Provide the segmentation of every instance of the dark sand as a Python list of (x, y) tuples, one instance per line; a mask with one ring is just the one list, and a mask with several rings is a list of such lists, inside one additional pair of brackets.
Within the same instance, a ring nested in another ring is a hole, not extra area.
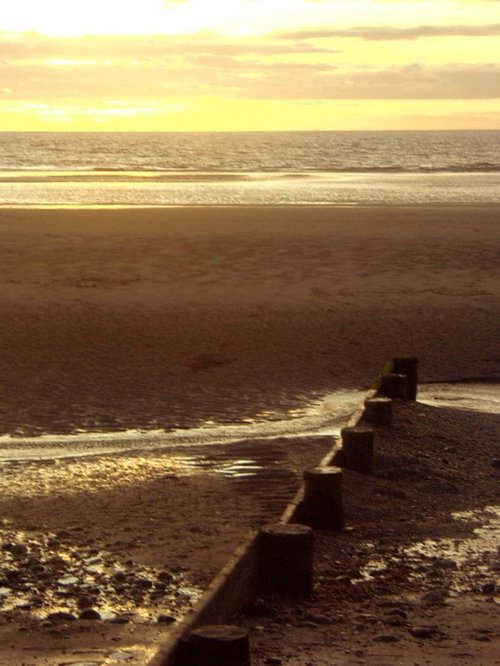
[(343, 479), (346, 530), (341, 533), (315, 531), (315, 584), (312, 598), (285, 603), (272, 597), (254, 604), (251, 614), (239, 621), (251, 630), (253, 653), (252, 666), (279, 663), (289, 666), (384, 666), (388, 665), (493, 666), (500, 663), (499, 582), (500, 507), (498, 501), (498, 482), (500, 471), (500, 414), (479, 413), (419, 403), (396, 403), (394, 428), (377, 427), (374, 475), (366, 475), (344, 470)]

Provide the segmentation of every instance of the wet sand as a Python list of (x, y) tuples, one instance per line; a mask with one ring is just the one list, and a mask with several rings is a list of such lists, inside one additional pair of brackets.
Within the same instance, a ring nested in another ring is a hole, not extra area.
[[(0, 380), (0, 432), (15, 435), (93, 431), (189, 428), (209, 422), (238, 423), (292, 410), (339, 388), (365, 388), (389, 356), (411, 353), (420, 356), (423, 380), (498, 375), (498, 238), (499, 206), (450, 208), (185, 208), (130, 210), (0, 210), (0, 294), (2, 369)], [(117, 594), (158, 618), (163, 604), (151, 598), (163, 570), (173, 575), (174, 589), (195, 590), (206, 584), (249, 527), (268, 521), (298, 483), (303, 466), (317, 463), (329, 443), (321, 439), (305, 451), (302, 445), (281, 444), (273, 453), (286, 471), (281, 495), (271, 509), (254, 483), (204, 469), (199, 475), (183, 468), (182, 455), (155, 453), (60, 461), (2, 469), (2, 543), (26, 543), (45, 562), (48, 555), (79, 562), (98, 556), (110, 575), (123, 570), (131, 585)], [(101, 623), (39, 624), (36, 603), (1, 615), (2, 633), (12, 665), (19, 662), (19, 650), (38, 665), (61, 663), (64, 650), (83, 650), (81, 660), (109, 660), (115, 646), (130, 653), (137, 664), (169, 626), (150, 623), (119, 625)], [(188, 595), (167, 608), (177, 616), (192, 601)], [(149, 578), (153, 585), (138, 592), (135, 577)], [(115, 586), (109, 594), (121, 614)], [(74, 575), (75, 566), (64, 569), (64, 575)], [(250, 458), (246, 449), (237, 459)]]
[(76, 428), (103, 430), (186, 427), (209, 420), (231, 423), (267, 410), (292, 408), (318, 393), (366, 385), (389, 355), (412, 352), (420, 357), (424, 379), (444, 379), (497, 373), (498, 261), (500, 207), (269, 208), (183, 208), (132, 210), (0, 210), (0, 345), (2, 353), (0, 433), (73, 432)]

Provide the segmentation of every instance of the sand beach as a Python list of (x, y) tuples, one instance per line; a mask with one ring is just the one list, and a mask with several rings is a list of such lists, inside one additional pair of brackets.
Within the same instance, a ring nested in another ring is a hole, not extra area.
[[(498, 377), (499, 364), (499, 205), (451, 206), (362, 206), (107, 208), (7, 208), (0, 210), (0, 436), (0, 454), (15, 445), (13, 438), (89, 433), (187, 429), (209, 424), (241, 424), (289, 415), (337, 390), (365, 390), (387, 359), (400, 354), (418, 355), (423, 382)], [(119, 663), (142, 664), (173, 621), (183, 614), (249, 529), (277, 517), (298, 484), (303, 466), (316, 463), (331, 445), (331, 439), (317, 436), (305, 451), (301, 443), (277, 442), (268, 458), (283, 463), (274, 478), (280, 490), (272, 507), (251, 478), (220, 474), (220, 462), (247, 460), (263, 443), (241, 444), (239, 451), (214, 446), (209, 456), (196, 446), (99, 456), (36, 459), (36, 441), (23, 461), (2, 460), (0, 479), (0, 538), (6, 563), (0, 584), (0, 637), (4, 647), (0, 664)], [(8, 608), (8, 591), (15, 587), (19, 560), (25, 568), (42, 566), (38, 594)], [(111, 619), (103, 622), (47, 618), (49, 611), (79, 612), (95, 607)], [(94, 576), (89, 589), (75, 589), (78, 566)], [(196, 467), (185, 461), (194, 458), (209, 461)], [(56, 589), (48, 609), (43, 598)], [(144, 619), (133, 616), (140, 607)]]

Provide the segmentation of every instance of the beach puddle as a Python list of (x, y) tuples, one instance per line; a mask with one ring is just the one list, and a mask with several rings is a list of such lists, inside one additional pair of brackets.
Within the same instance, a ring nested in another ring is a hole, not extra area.
[[(356, 584), (370, 582), (383, 575), (392, 567), (404, 566), (409, 581), (416, 581), (446, 578), (446, 595), (452, 598), (467, 592), (484, 592), (491, 588), (491, 595), (499, 591), (494, 582), (496, 577), (500, 552), (500, 506), (486, 506), (485, 509), (451, 514), (450, 519), (475, 525), (470, 536), (463, 538), (426, 539), (398, 549), (391, 557), (385, 558), (379, 555), (371, 558), (360, 569), (359, 574), (351, 583)], [(369, 551), (376, 546), (372, 543), (365, 543), (364, 547)]]
[(456, 409), (487, 413), (492, 414), (500, 414), (500, 394), (498, 382), (491, 381), (491, 383), (479, 382), (462, 383), (424, 384), (419, 386), (418, 393), (418, 401), (428, 405), (442, 407), (450, 407)]
[[(314, 396), (304, 396), (304, 405), (281, 411), (263, 410), (253, 416), (245, 417), (239, 424), (221, 424), (209, 419), (200, 426), (170, 431), (156, 430), (133, 430), (95, 433), (76, 430), (74, 434), (66, 435), (15, 436), (9, 435), (0, 436), (0, 464), (18, 464), (28, 462), (45, 462), (49, 464), (65, 458), (75, 458), (176, 449), (200, 446), (205, 447), (230, 444), (253, 439), (266, 439), (306, 437), (317, 435), (338, 435), (340, 429), (361, 403), (365, 394), (361, 391), (344, 389), (320, 397)], [(442, 406), (500, 414), (500, 399), (497, 383), (445, 383), (439, 384), (424, 384), (419, 387), (418, 401), (433, 406)], [(177, 463), (194, 469), (201, 466), (203, 462), (190, 462), (186, 456), (182, 463), (178, 456)]]
[(253, 439), (269, 439), (318, 435), (336, 435), (341, 427), (359, 405), (363, 397), (363, 392), (355, 390), (340, 390), (322, 397), (304, 399), (304, 406), (280, 412), (263, 411), (239, 424), (218, 424), (212, 421), (205, 422), (202, 426), (168, 432), (160, 430), (131, 430), (123, 432), (85, 433), (80, 432), (70, 435), (43, 435), (35, 437), (0, 436), (0, 463), (19, 463), (31, 461), (52, 461), (64, 458), (73, 458), (199, 446), (206, 447)]

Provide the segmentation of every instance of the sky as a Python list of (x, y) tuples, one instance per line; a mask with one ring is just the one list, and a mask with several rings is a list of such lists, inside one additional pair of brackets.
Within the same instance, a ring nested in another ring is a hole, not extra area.
[(500, 129), (500, 0), (16, 0), (3, 3), (0, 15), (0, 131), (176, 131), (480, 129)]

